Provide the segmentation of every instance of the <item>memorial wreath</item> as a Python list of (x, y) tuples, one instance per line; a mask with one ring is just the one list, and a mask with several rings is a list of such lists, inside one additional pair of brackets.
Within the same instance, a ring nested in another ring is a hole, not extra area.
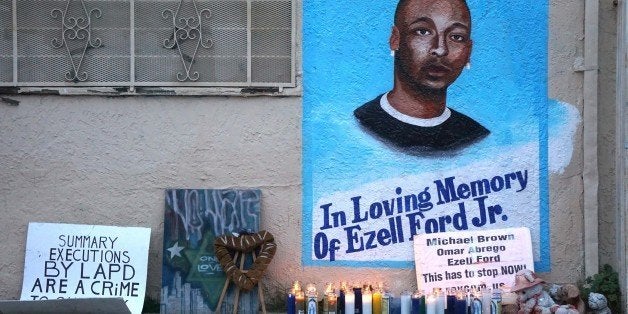
[[(229, 279), (241, 289), (249, 291), (258, 283), (275, 254), (277, 248), (272, 234), (266, 231), (259, 231), (261, 232), (250, 234), (241, 234), (237, 236), (221, 236), (215, 239), (214, 244), (215, 254), (223, 270)], [(232, 256), (232, 252), (241, 253), (241, 258), (244, 258), (243, 254), (251, 252), (255, 253), (259, 248), (259, 250), (254, 256), (254, 261), (251, 267), (246, 270), (241, 269), (235, 265), (234, 257)]]

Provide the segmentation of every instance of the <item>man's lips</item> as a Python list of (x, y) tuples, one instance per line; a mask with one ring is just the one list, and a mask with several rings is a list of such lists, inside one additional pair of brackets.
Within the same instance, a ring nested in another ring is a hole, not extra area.
[(430, 65), (423, 68), (428, 75), (436, 77), (441, 77), (446, 75), (451, 71), (448, 67), (441, 65)]

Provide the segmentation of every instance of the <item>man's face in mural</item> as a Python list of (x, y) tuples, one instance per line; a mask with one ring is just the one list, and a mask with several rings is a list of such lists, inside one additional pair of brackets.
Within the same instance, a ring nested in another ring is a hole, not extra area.
[(476, 142), (490, 134), (489, 130), (476, 121), (460, 112), (450, 109), (447, 103), (447, 89), (458, 77), (469, 60), (472, 47), (470, 13), (465, 0), (399, 0), (395, 13), (395, 22), (390, 39), (390, 47), (395, 51), (393, 88), (387, 93), (379, 96), (354, 110), (354, 115), (366, 132), (395, 149), (413, 155), (426, 155), (453, 152)]
[(395, 51), (395, 66), (397, 79), (419, 90), (444, 90), (457, 79), (465, 65), (469, 60), (472, 44), (470, 37), (471, 31), (470, 13), (463, 0), (409, 0), (399, 8), (395, 19), (395, 23), (390, 39), (390, 48)]

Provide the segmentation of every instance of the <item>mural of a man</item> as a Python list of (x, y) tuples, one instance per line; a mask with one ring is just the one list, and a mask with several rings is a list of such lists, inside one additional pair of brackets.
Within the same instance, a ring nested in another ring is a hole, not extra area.
[(459, 76), (469, 62), (472, 48), (470, 11), (465, 0), (400, 0), (395, 11), (394, 24), (389, 41), (391, 50), (394, 54), (394, 81), (392, 90), (366, 103), (355, 110), (354, 115), (367, 132), (391, 146), (408, 153), (455, 151), (480, 140), (490, 134), (487, 129), (471, 118), (448, 107), (446, 101), (448, 88)]

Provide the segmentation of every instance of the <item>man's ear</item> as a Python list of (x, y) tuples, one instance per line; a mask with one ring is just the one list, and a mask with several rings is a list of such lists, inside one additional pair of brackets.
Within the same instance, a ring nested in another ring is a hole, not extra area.
[(391, 34), (389, 40), (390, 49), (393, 51), (395, 51), (399, 48), (399, 44), (400, 38), (399, 29), (394, 25), (392, 28)]

